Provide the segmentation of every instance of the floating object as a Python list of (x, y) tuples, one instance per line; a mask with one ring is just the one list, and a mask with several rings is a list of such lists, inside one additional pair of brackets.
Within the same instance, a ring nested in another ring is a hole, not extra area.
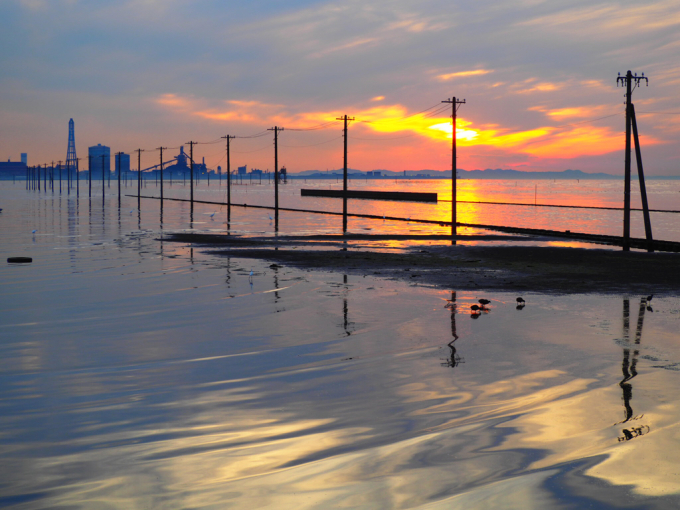
[(517, 297), (516, 300), (516, 301), (518, 304), (518, 305), (522, 306), (526, 304), (525, 300), (521, 297)]
[(7, 258), (7, 262), (10, 263), (31, 263), (33, 258), (29, 257), (15, 256), (17, 257), (11, 257)]
[[(438, 198), (438, 193), (413, 192), (377, 191), (369, 191), (347, 190), (346, 197), (352, 199), (368, 199), (375, 200), (398, 201), (431, 202), (437, 202)], [(303, 189), (301, 191), (301, 196), (310, 196), (336, 198), (341, 198), (345, 196), (345, 191), (339, 190)]]
[(486, 299), (479, 299), (478, 301), (482, 306), (483, 309), (486, 305), (490, 304), (490, 300)]

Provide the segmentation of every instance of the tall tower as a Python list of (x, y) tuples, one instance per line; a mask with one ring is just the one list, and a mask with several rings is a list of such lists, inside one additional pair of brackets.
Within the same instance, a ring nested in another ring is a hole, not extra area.
[(70, 119), (69, 124), (69, 134), (67, 155), (66, 162), (66, 168), (70, 170), (74, 168), (77, 176), (78, 174), (78, 162), (76, 154), (75, 144), (74, 129), (74, 123), (73, 119)]

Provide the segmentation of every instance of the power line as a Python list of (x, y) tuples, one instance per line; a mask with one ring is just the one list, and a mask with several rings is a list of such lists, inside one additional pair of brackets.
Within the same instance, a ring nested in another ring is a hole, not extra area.
[(283, 147), (296, 148), (310, 147), (320, 145), (327, 143), (329, 143), (338, 139), (343, 138), (343, 135), (340, 135), (340, 136), (332, 138), (332, 139), (317, 143), (308, 145), (285, 145), (281, 144)]

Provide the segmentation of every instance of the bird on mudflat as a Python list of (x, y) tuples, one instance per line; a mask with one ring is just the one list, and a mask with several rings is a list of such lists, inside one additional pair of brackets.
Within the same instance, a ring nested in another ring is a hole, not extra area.
[(521, 297), (517, 297), (516, 300), (517, 304), (521, 306), (522, 306), (526, 304), (525, 300)]
[(653, 299), (654, 295), (652, 294), (648, 296), (647, 295), (646, 301), (649, 302)]
[(483, 309), (484, 307), (485, 309), (486, 305), (490, 304), (490, 300), (486, 299), (479, 299), (478, 301), (482, 306)]
[(211, 220), (215, 218), (214, 217), (216, 213), (217, 212), (213, 212), (213, 213), (209, 215), (211, 219)]
[(471, 309), (473, 313), (478, 313), (480, 312), (482, 308), (479, 306), (475, 304), (474, 304), (469, 308)]

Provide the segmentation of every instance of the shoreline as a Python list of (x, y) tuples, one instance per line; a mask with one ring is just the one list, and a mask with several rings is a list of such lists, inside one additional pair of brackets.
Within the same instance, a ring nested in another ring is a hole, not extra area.
[[(293, 238), (244, 238), (235, 236), (177, 233), (163, 237), (164, 241), (191, 243), (205, 248), (215, 255), (260, 259), (304, 269), (323, 270), (366, 276), (377, 276), (450, 289), (468, 290), (479, 289), (509, 292), (541, 292), (563, 294), (602, 293), (630, 293), (644, 295), (654, 293), (675, 295), (680, 294), (680, 256), (672, 253), (627, 252), (602, 249), (532, 246), (517, 246), (421, 245), (404, 248), (397, 252), (375, 251), (363, 242), (358, 246), (337, 242), (326, 242)], [(536, 240), (531, 238), (503, 236), (507, 242)], [(476, 241), (494, 241), (500, 236), (474, 236)]]

